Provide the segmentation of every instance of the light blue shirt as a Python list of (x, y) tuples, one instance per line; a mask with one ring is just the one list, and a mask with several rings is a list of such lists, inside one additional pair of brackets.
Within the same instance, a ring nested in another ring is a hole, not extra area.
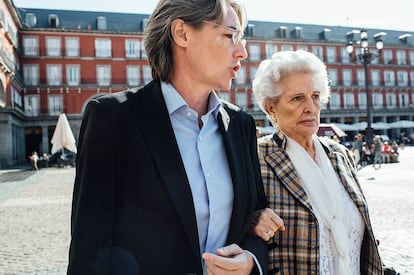
[(220, 100), (214, 92), (210, 93), (207, 113), (201, 117), (203, 124), (201, 130), (198, 121), (198, 113), (190, 108), (186, 102), (171, 84), (161, 82), (161, 88), (184, 165), (191, 189), (195, 208), (200, 248), (200, 253), (207, 252), (216, 254), (217, 249), (224, 246), (227, 238), (233, 206), (233, 186), (222, 136), (219, 129), (217, 119), (217, 114), (221, 104)]

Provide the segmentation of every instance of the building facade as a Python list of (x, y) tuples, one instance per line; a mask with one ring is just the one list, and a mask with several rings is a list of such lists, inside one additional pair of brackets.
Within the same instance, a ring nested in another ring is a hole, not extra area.
[[(50, 143), (59, 113), (66, 113), (76, 139), (79, 133), (83, 111), (88, 101), (101, 94), (112, 93), (132, 87), (140, 87), (151, 81), (151, 74), (142, 40), (149, 14), (138, 14), (38, 9), (15, 7), (11, 0), (1, 0), (0, 26), (3, 31), (0, 35), (2, 49), (1, 53), (0, 122), (0, 166), (14, 165), (26, 161), (31, 151), (50, 153)], [(301, 49), (313, 52), (327, 64), (332, 90), (331, 99), (322, 112), (321, 122), (336, 123), (347, 129), (350, 135), (363, 131), (367, 108), (364, 68), (361, 64), (353, 63), (345, 49), (349, 33), (356, 28), (257, 21), (250, 21), (245, 33), (249, 58), (244, 61), (230, 91), (219, 91), (221, 97), (241, 107), (254, 116), (258, 126), (268, 126), (269, 122), (254, 100), (251, 89), (252, 80), (261, 60), (268, 58), (276, 51)], [(410, 39), (413, 33), (390, 30), (368, 30), (373, 53), (379, 55), (369, 66), (369, 88), (373, 104), (372, 109), (373, 125), (376, 133), (386, 134), (393, 138), (403, 133), (407, 135), (412, 134), (414, 129), (399, 127), (396, 122), (414, 120), (414, 45)], [(384, 48), (381, 52), (376, 52), (372, 35), (378, 33), (383, 36)]]

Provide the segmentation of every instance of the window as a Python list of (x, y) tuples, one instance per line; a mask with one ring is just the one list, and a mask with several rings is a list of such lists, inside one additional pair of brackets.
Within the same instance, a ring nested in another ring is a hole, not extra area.
[(366, 95), (367, 97), (366, 93), (358, 93), (358, 103), (359, 103), (358, 105), (360, 109), (366, 109), (367, 107), (367, 100)]
[(281, 48), (282, 51), (292, 51), (293, 50), (293, 46), (291, 45), (282, 45)]
[(248, 105), (246, 104), (248, 103), (247, 98), (247, 93), (245, 92), (241, 92), (237, 91), (235, 94), (235, 100), (236, 100), (235, 104), (241, 108), (244, 109), (246, 109)]
[(277, 45), (271, 44), (273, 43), (268, 42), (265, 47), (266, 53), (266, 59), (270, 59), (274, 53), (275, 53), (279, 50), (278, 49)]
[(48, 16), (49, 26), (51, 28), (57, 28), (59, 25), (59, 19), (57, 15), (55, 14), (51, 14)]
[(344, 96), (344, 108), (346, 109), (350, 109), (355, 107), (354, 96), (354, 94), (352, 93), (345, 93)]
[(48, 98), (48, 109), (49, 115), (60, 115), (63, 111), (63, 99), (62, 95), (49, 95)]
[(316, 55), (317, 57), (323, 61), (323, 48), (319, 46), (313, 46), (312, 49), (312, 53)]
[(260, 45), (256, 44), (249, 44), (249, 57), (251, 61), (259, 61), (260, 59)]
[(38, 37), (23, 37), (23, 52), (25, 56), (38, 56), (39, 54)]
[(297, 47), (297, 51), (298, 50), (308, 51), (308, 46), (304, 45), (298, 45)]
[(331, 93), (329, 102), (330, 104), (330, 109), (335, 110), (335, 109), (339, 109), (340, 107), (340, 98), (339, 94), (335, 93)]
[(385, 70), (387, 71), (384, 71), (384, 78), (385, 86), (393, 86), (395, 85), (394, 72), (389, 70)]
[(252, 83), (255, 77), (258, 67), (252, 66), (250, 68), (250, 75), (251, 83)]
[(225, 101), (230, 102), (230, 93), (228, 92), (219, 92), (218, 94), (219, 98)]
[(411, 66), (414, 66), (414, 51), (410, 51), (409, 53), (410, 63)]
[(383, 106), (383, 99), (382, 94), (378, 93), (374, 93), (373, 96), (373, 108), (378, 109), (378, 108), (382, 108)]
[(29, 27), (35, 27), (37, 22), (37, 19), (35, 14), (31, 13), (26, 13), (25, 16), (25, 24)]
[(140, 56), (140, 45), (141, 45), (139, 40), (126, 39), (125, 42), (125, 54), (127, 58), (139, 58)]
[(357, 70), (357, 76), (358, 86), (364, 87), (365, 83), (365, 71), (363, 70)]
[(100, 57), (104, 58), (107, 57), (111, 57), (111, 40), (109, 39), (96, 39), (95, 42), (96, 57)]
[(40, 96), (38, 95), (26, 95), (24, 98), (24, 102), (25, 106), (24, 107), (26, 115), (31, 116), (38, 116), (40, 113)]
[(392, 51), (390, 50), (382, 50), (383, 56), (384, 64), (391, 64), (392, 62)]
[(144, 45), (144, 41), (141, 41), (141, 48), (140, 46), (141, 54), (141, 59), (147, 59), (147, 55), (146, 50)]
[(46, 52), (47, 56), (51, 56), (55, 57), (57, 56), (61, 56), (61, 39), (58, 37), (47, 37), (46, 40)]
[(108, 65), (98, 65), (97, 68), (97, 82), (98, 86), (109, 86), (111, 83), (111, 67)]
[(61, 65), (53, 64), (49, 64), (45, 67), (47, 67), (47, 77), (48, 85), (55, 86), (61, 85), (62, 77), (61, 69)]
[(332, 86), (336, 86), (337, 84), (337, 70), (335, 69), (328, 69), (328, 75), (331, 87)]
[(351, 86), (352, 84), (352, 71), (348, 69), (344, 69), (342, 72), (343, 81), (343, 85), (346, 86)]
[(396, 95), (392, 93), (387, 93), (386, 96), (386, 102), (387, 108), (395, 108), (396, 106)]
[(252, 94), (252, 109), (255, 111), (260, 110), (260, 107), (257, 101), (255, 96)]
[(143, 68), (143, 78), (144, 84), (145, 84), (149, 83), (152, 79), (152, 74), (151, 67), (148, 65), (144, 65)]
[(75, 37), (67, 37), (66, 40), (66, 56), (69, 57), (78, 57), (80, 53), (79, 52), (79, 38)]
[(80, 66), (78, 65), (67, 65), (66, 68), (66, 72), (67, 84), (70, 86), (79, 86), (80, 82)]
[(39, 84), (39, 66), (36, 64), (25, 64), (23, 65), (24, 81), (25, 85), (30, 86), (35, 86)]
[(373, 48), (375, 49), (370, 49), (370, 52), (373, 54), (375, 54), (373, 55), (378, 57), (372, 59), (370, 62), (371, 64), (375, 65), (379, 64), (379, 53), (378, 49), (377, 49)]
[(398, 86), (407, 86), (408, 84), (408, 73), (405, 71), (398, 71), (397, 74), (397, 78)]
[(335, 63), (337, 62), (336, 57), (336, 48), (334, 47), (327, 47), (327, 62), (330, 63)]
[(405, 51), (401, 50), (399, 50), (396, 52), (397, 56), (397, 64), (400, 65), (406, 65), (407, 63), (406, 59), (406, 55)]
[(347, 52), (346, 48), (341, 48), (341, 59), (343, 64), (347, 64), (351, 63), (352, 60), (351, 59), (348, 52)]
[(127, 82), (128, 86), (137, 86), (139, 85), (140, 75), (140, 70), (139, 72), (140, 67), (138, 66), (127, 66)]
[(409, 107), (409, 98), (407, 93), (403, 93), (399, 94), (399, 106), (403, 108), (405, 108)]
[(410, 71), (410, 76), (411, 86), (414, 87), (414, 71), (412, 71), (411, 73)]
[(239, 71), (237, 72), (237, 76), (234, 82), (235, 82), (236, 85), (245, 85), (246, 83), (246, 69), (245, 67), (241, 67)]
[(372, 70), (371, 73), (371, 85), (374, 86), (379, 86), (380, 84), (380, 71), (378, 70)]

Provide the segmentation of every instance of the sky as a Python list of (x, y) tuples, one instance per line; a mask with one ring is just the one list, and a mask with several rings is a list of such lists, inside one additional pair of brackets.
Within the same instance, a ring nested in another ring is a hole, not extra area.
[[(340, 26), (362, 28), (371, 28), (387, 30), (394, 30), (414, 32), (414, 0), (408, 0), (298, 0), (244, 0), (248, 18), (250, 20), (293, 23), (312, 24), (331, 26)], [(130, 13), (146, 13), (150, 14), (159, 0), (55, 0), (13, 0), (15, 6), (19, 7), (53, 9), (123, 12)]]

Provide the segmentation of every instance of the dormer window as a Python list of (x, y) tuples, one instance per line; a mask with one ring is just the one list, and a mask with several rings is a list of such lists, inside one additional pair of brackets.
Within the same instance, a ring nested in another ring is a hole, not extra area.
[(323, 40), (330, 40), (331, 36), (331, 29), (327, 28), (324, 28), (319, 34), (319, 38)]
[(405, 44), (409, 44), (408, 43), (409, 38), (413, 35), (409, 34), (404, 34), (398, 37), (398, 38), (401, 43), (407, 45)]
[(245, 35), (249, 37), (253, 37), (254, 36), (254, 32), (255, 26), (254, 24), (248, 24), (246, 30)]
[(97, 29), (100, 30), (107, 30), (107, 22), (106, 17), (100, 16), (98, 17), (97, 18)]
[(55, 14), (50, 14), (48, 18), (49, 26), (51, 28), (58, 28), (59, 24), (59, 19), (57, 15)]
[(146, 27), (148, 22), (148, 18), (143, 18), (145, 19), (142, 19), (141, 23), (142, 31), (144, 31)]
[(287, 36), (287, 27), (283, 26), (280, 26), (278, 30), (276, 31), (277, 37), (282, 38), (286, 38)]
[(37, 23), (37, 19), (35, 14), (33, 13), (26, 13), (25, 16), (25, 24), (29, 27), (35, 27)]
[(302, 38), (302, 27), (295, 27), (291, 32), (291, 34), (292, 38), (296, 38), (298, 39)]

